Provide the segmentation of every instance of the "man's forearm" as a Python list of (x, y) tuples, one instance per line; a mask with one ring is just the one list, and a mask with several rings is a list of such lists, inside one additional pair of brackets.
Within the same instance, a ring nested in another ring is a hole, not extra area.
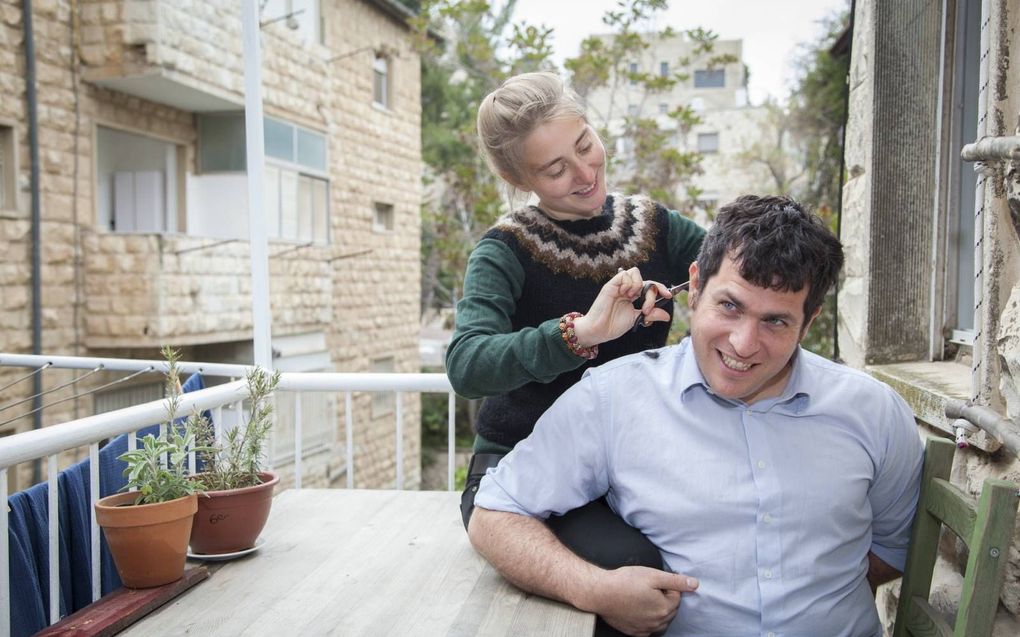
[(526, 516), (476, 507), (472, 514), (468, 530), (470, 539), (476, 550), (484, 557), (508, 580), (523, 590), (567, 603), (585, 611), (598, 612), (588, 594), (593, 590), (600, 569), (580, 558), (560, 542), (544, 523), (537, 519)]

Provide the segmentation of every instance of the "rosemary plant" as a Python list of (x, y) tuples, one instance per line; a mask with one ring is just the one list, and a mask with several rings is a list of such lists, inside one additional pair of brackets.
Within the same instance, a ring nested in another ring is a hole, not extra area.
[(279, 370), (272, 375), (260, 368), (252, 368), (246, 377), (250, 403), (250, 414), (247, 422), (225, 433), (220, 446), (213, 446), (213, 429), (207, 422), (199, 435), (206, 450), (200, 455), (204, 463), (203, 483), (206, 490), (223, 490), (255, 486), (259, 484), (265, 452), (265, 447), (272, 425), (273, 404), (271, 397), (279, 382), (280, 376)]

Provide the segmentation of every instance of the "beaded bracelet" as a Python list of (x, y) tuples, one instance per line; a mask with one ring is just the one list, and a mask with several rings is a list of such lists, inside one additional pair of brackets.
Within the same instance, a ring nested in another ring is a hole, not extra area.
[(598, 355), (598, 345), (594, 345), (586, 347), (578, 344), (574, 329), (574, 320), (584, 315), (579, 312), (569, 312), (560, 318), (559, 327), (561, 336), (569, 350), (574, 354), (585, 359), (590, 360), (595, 359)]

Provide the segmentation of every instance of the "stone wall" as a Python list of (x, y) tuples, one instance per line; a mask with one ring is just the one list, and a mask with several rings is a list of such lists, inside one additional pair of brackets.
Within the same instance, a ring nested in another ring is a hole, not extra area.
[[(873, 241), (889, 239), (874, 229), (904, 213), (877, 206), (883, 195), (875, 177), (877, 138), (893, 134), (882, 126), (876, 110), (902, 96), (883, 94), (895, 80), (883, 84), (875, 78), (885, 70), (876, 65), (876, 32), (890, 23), (877, 17), (876, 0), (857, 1), (850, 76), (850, 95), (845, 154), (847, 177), (843, 198), (842, 237), (848, 259), (839, 293), (839, 349), (847, 363), (888, 379), (902, 373), (899, 389), (918, 414), (920, 435), (944, 435), (949, 426), (940, 410), (924, 409), (921, 404), (926, 401), (943, 406), (946, 394), (956, 394), (960, 376), (970, 381), (963, 395), (950, 398), (975, 399), (1020, 423), (1020, 388), (1014, 375), (1020, 355), (1020, 239), (1015, 212), (1020, 209), (1019, 162), (990, 163), (984, 167), (981, 249), (984, 263), (978, 296), (983, 299), (973, 348), (963, 347), (957, 358), (933, 363), (926, 357), (904, 365), (883, 358), (885, 344), (872, 323), (873, 304), (896, 302), (875, 289), (875, 276), (904, 255), (878, 249)], [(989, 51), (981, 53), (988, 75), (987, 91), (982, 92), (987, 111), (986, 136), (1013, 135), (1020, 122), (1020, 56), (1015, 35), (1020, 29), (1020, 1), (1000, 0), (989, 4), (992, 13), (987, 16)], [(1003, 449), (987, 452), (999, 445), (978, 435), (981, 444), (956, 452), (951, 481), (966, 492), (977, 496), (985, 479), (997, 478), (1020, 482), (1020, 460)], [(967, 554), (959, 542), (942, 541), (930, 601), (939, 611), (956, 611)], [(1020, 633), (1020, 523), (1007, 554), (1006, 574), (994, 634), (1002, 636)], [(931, 259), (931, 279), (918, 294), (940, 293), (947, 259), (937, 241)], [(881, 588), (877, 601), (887, 629), (892, 626), (898, 594), (898, 583)], [(945, 241), (945, 218), (938, 217), (934, 200), (929, 221)], [(898, 224), (898, 240), (909, 244), (915, 220)], [(910, 171), (884, 176), (906, 181), (922, 179)], [(909, 147), (921, 157), (922, 143)], [(931, 358), (942, 359), (945, 353), (937, 350)]]
[[(188, 176), (197, 173), (197, 112), (171, 103), (182, 94), (207, 109), (240, 110), (244, 101), (240, 4), (232, 1), (144, 0), (36, 0), (33, 14), (38, 85), (41, 172), (43, 353), (151, 358), (156, 345), (168, 343), (185, 349), (251, 340), (249, 252), (246, 240), (200, 249), (212, 239), (188, 235), (114, 234), (96, 226), (96, 130), (102, 125), (170, 142), (180, 148), (181, 166)], [(370, 372), (375, 360), (392, 358), (395, 372), (417, 372), (421, 175), (419, 58), (410, 48), (409, 29), (368, 0), (322, 1), (323, 42), (304, 43), (281, 21), (262, 28), (264, 113), (324, 134), (327, 140), (330, 242), (326, 245), (297, 245), (292, 241), (270, 241), (270, 295), (274, 336), (324, 332), (334, 372)], [(0, 126), (11, 126), (17, 139), (18, 202), (0, 213), (0, 351), (31, 352), (28, 156), (21, 1), (0, 0)], [(354, 420), (358, 487), (393, 486), (393, 419), (372, 418), (369, 395), (355, 395)], [(333, 449), (305, 462), (305, 486), (342, 483), (344, 414), (341, 400)], [(420, 482), (418, 394), (404, 395), (405, 485), (413, 488)], [(393, 99), (388, 109), (372, 104), (372, 50), (390, 51)], [(44, 411), (44, 425), (92, 414), (92, 400), (87, 396)], [(165, 102), (131, 93), (142, 75), (174, 88)], [(393, 204), (396, 222), (392, 231), (373, 230), (374, 202)], [(71, 372), (45, 372), (44, 385), (52, 388), (71, 379)], [(29, 394), (31, 384), (4, 391), (3, 402)], [(26, 372), (0, 367), (0, 386)], [(0, 432), (28, 429), (32, 420), (23, 418)], [(52, 394), (52, 400), (72, 395), (70, 389)], [(79, 392), (93, 385), (90, 379), (74, 387)]]

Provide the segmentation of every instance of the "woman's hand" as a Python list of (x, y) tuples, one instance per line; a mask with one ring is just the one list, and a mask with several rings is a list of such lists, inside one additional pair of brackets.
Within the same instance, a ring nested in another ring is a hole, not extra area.
[(630, 330), (639, 315), (644, 315), (645, 324), (655, 321), (667, 321), (670, 317), (666, 310), (656, 307), (655, 302), (660, 298), (672, 298), (669, 289), (661, 283), (649, 281), (652, 286), (645, 296), (641, 310), (636, 310), (632, 304), (640, 295), (645, 283), (637, 267), (621, 270), (603, 286), (588, 312), (574, 321), (574, 332), (580, 346), (587, 347), (616, 339)]

